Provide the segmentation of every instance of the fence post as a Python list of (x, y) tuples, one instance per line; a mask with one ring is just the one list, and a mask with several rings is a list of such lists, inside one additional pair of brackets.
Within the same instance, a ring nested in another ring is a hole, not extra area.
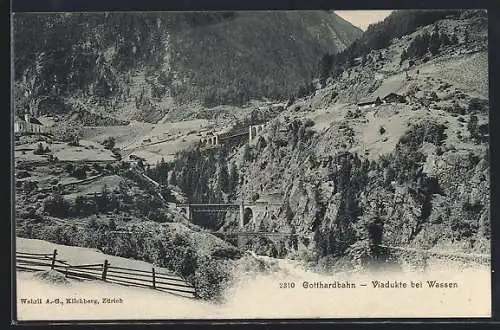
[(107, 258), (104, 262), (103, 266), (102, 279), (104, 282), (106, 279), (106, 277), (109, 265)]
[(51, 269), (54, 269), (55, 265), (56, 258), (57, 254), (57, 249), (54, 249), (51, 263)]
[(65, 272), (65, 276), (67, 279), (68, 274), (69, 266), (66, 266)]
[(155, 277), (155, 270), (153, 266), (152, 271), (152, 278), (153, 288), (156, 288)]

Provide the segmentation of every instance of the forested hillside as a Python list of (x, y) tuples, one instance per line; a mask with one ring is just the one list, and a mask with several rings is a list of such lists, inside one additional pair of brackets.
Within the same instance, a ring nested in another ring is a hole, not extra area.
[(69, 103), (74, 107), (75, 100), (82, 101), (92, 110), (127, 119), (157, 121), (176, 104), (197, 103), (207, 106), (222, 104), (242, 104), (252, 99), (289, 97), (313, 79), (321, 56), (326, 53), (335, 53), (345, 48), (360, 35), (361, 31), (335, 15), (325, 11), (308, 12), (236, 12), (145, 13), (138, 16), (132, 13), (75, 13), (35, 15), (26, 13), (13, 16), (16, 110), (19, 114), (26, 111), (39, 112), (38, 103), (43, 97), (50, 96), (53, 103)]
[[(332, 70), (342, 70), (326, 81), (327, 86), (289, 103), (285, 111), (269, 120), (265, 133), (247, 144), (224, 146), (215, 151), (194, 151), (178, 155), (176, 164), (170, 167), (175, 183), (194, 201), (262, 201), (281, 200), (282, 205), (254, 215), (256, 222), (245, 225), (248, 231), (299, 233), (312, 238), (295, 241), (285, 239), (279, 243), (261, 237), (248, 241), (248, 247), (260, 253), (283, 257), (298, 257), (314, 264), (348, 268), (363, 261), (369, 254), (366, 226), (376, 216), (384, 222), (384, 241), (386, 245), (445, 249), (486, 253), (490, 236), (489, 201), (487, 51), (487, 20), (483, 11), (463, 11), (458, 13), (440, 12), (427, 16), (422, 13), (397, 13), (369, 30), (360, 40), (369, 44), (367, 48), (352, 46), (337, 57), (346, 61), (332, 65)], [(369, 108), (358, 108), (356, 100), (375, 95), (383, 97), (391, 92), (401, 94), (405, 102), (390, 102)], [(228, 215), (223, 230), (237, 230), (237, 219)], [(365, 61), (353, 61), (364, 53), (369, 58)], [(407, 26), (407, 35), (401, 32), (403, 21)], [(408, 258), (414, 267), (419, 260)]]

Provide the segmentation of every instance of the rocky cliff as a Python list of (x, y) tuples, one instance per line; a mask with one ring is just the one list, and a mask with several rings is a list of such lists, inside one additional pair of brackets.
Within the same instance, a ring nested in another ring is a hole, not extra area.
[[(255, 216), (256, 222), (247, 224), (247, 229), (301, 234), (296, 244), (288, 238), (278, 241), (249, 240), (248, 246), (272, 255), (297, 256), (319, 263), (326, 259), (347, 260), (349, 268), (361, 262), (367, 251), (367, 225), (375, 216), (383, 220), (384, 245), (488, 253), (490, 233), (489, 204), (488, 115), (487, 70), (486, 27), (482, 18), (463, 15), (459, 18), (438, 20), (436, 24), (440, 31), (456, 31), (460, 40), (458, 44), (443, 46), (437, 54), (427, 53), (424, 58), (413, 58), (411, 66), (400, 60), (400, 55), (418, 35), (436, 29), (434, 24), (424, 26), (413, 33), (394, 39), (388, 47), (372, 52), (372, 60), (350, 66), (342, 75), (308, 97), (297, 100), (268, 124), (265, 133), (237, 152), (231, 159), (237, 163), (242, 180), (235, 199), (270, 201), (279, 196), (281, 207), (271, 207)], [(393, 102), (366, 108), (357, 107), (356, 101), (363, 97), (383, 97), (391, 92), (399, 93), (406, 99), (405, 103)], [(465, 65), (474, 72), (465, 72), (458, 69)]]

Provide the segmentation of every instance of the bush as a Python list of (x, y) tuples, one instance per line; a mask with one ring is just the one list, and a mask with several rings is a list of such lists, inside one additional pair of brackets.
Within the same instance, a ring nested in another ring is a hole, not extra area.
[(133, 203), (134, 209), (135, 209), (140, 212), (140, 214), (144, 215), (148, 215), (151, 209), (151, 198), (150, 198), (146, 196), (138, 195), (133, 198)]
[(106, 148), (104, 149), (112, 150), (115, 146), (115, 138), (113, 137), (107, 137), (102, 143), (102, 145)]
[(80, 146), (79, 141), (79, 137), (75, 135), (75, 136), (72, 137), (67, 144), (70, 146), (75, 146), (73, 147)]
[(305, 120), (303, 125), (307, 128), (307, 127), (311, 127), (315, 125), (315, 123), (312, 119), (308, 118), (306, 119)]
[(386, 129), (382, 126), (380, 126), (379, 128), (379, 132), (382, 136), (386, 131)]
[(27, 177), (31, 177), (30, 173), (29, 172), (24, 170), (21, 170), (16, 172), (16, 178), (18, 179), (22, 179)]
[(401, 144), (406, 145), (415, 150), (418, 149), (423, 142), (433, 143), (437, 146), (440, 146), (446, 138), (446, 126), (442, 124), (438, 124), (432, 121), (425, 121), (412, 125), (410, 129), (402, 136), (399, 142)]
[(197, 266), (193, 276), (189, 276), (195, 288), (197, 296), (203, 299), (220, 302), (224, 300), (224, 292), (229, 286), (232, 280), (229, 264), (224, 261), (220, 261), (207, 257), (200, 257), (197, 261)]
[(66, 217), (69, 215), (70, 207), (70, 203), (63, 198), (64, 197), (55, 191), (52, 195), (46, 198), (43, 203), (43, 207), (44, 211), (53, 216), (60, 217)]
[(87, 196), (78, 195), (75, 199), (75, 201), (73, 209), (73, 213), (77, 216), (85, 216), (96, 213), (97, 209), (97, 208), (96, 204), (94, 200), (86, 197)]
[(48, 150), (50, 151), (47, 146), (47, 149), (45, 149), (42, 144), (43, 143), (39, 143), (37, 146), (37, 147), (33, 152), (33, 154), (37, 155), (41, 155), (46, 153), (46, 150)]
[(470, 113), (481, 112), (487, 112), (489, 107), (489, 105), (488, 100), (484, 100), (477, 98), (472, 98), (469, 102), (468, 108)]
[(87, 178), (87, 174), (86, 172), (87, 168), (83, 166), (74, 168), (71, 174), (72, 176), (80, 180), (86, 179)]
[(170, 216), (163, 210), (159, 209), (154, 209), (149, 211), (147, 216), (149, 220), (160, 223), (167, 222), (172, 222), (172, 220)]
[(70, 163), (69, 163), (65, 165), (64, 164), (64, 168), (66, 172), (70, 174), (73, 173), (74, 169), (74, 165)]
[(96, 172), (101, 173), (103, 169), (98, 163), (94, 163), (93, 162), (92, 167)]
[(27, 180), (22, 182), (21, 188), (24, 192), (24, 193), (28, 194), (37, 189), (37, 182), (29, 180)]
[(253, 193), (251, 196), (251, 201), (254, 202), (260, 198), (260, 195), (257, 193)]

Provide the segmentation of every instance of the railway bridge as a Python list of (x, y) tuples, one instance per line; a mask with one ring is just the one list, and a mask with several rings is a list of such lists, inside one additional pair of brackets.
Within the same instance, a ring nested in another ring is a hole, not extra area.
[(250, 142), (251, 141), (264, 130), (267, 124), (260, 124), (256, 125), (251, 125), (245, 128), (229, 133), (217, 133), (200, 138), (200, 143), (202, 147), (214, 147), (219, 145), (229, 140), (242, 136), (248, 136)]
[(191, 221), (194, 213), (214, 213), (239, 212), (239, 227), (242, 228), (248, 223), (256, 223), (260, 216), (269, 210), (269, 207), (278, 207), (282, 204), (263, 202), (256, 202), (249, 204), (245, 204), (243, 200), (239, 203), (177, 203), (176, 207), (182, 210), (186, 217)]

